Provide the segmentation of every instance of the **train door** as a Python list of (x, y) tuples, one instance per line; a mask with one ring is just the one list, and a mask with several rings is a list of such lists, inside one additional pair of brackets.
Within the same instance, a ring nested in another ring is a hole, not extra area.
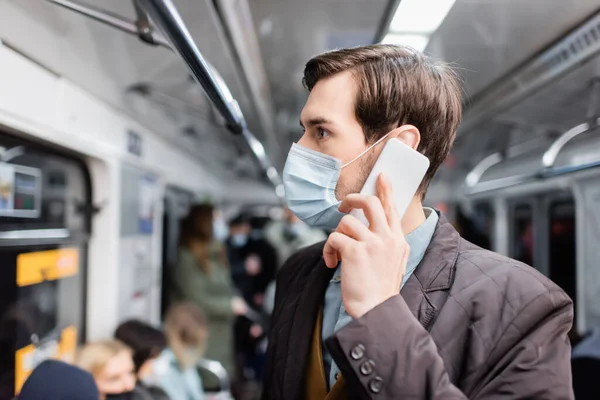
[(171, 186), (167, 186), (165, 193), (163, 215), (163, 233), (162, 244), (163, 248), (162, 255), (162, 284), (161, 305), (162, 317), (169, 307), (169, 298), (168, 294), (170, 285), (170, 276), (177, 263), (178, 248), (179, 240), (179, 225), (181, 220), (185, 217), (194, 201), (194, 195), (188, 191)]
[(535, 196), (518, 199), (511, 201), (511, 241), (511, 257), (534, 267), (558, 285), (575, 301), (577, 296), (576, 278), (577, 274), (576, 249), (576, 219), (574, 198), (570, 192), (556, 190), (551, 192), (541, 193)]
[(520, 199), (511, 202), (509, 215), (511, 216), (509, 249), (511, 257), (532, 266), (536, 267), (534, 260), (534, 241), (535, 237), (534, 226), (534, 205), (531, 199)]
[(576, 245), (576, 210), (574, 198), (571, 193), (555, 193), (547, 197), (545, 204), (544, 211), (546, 215), (546, 220), (543, 227), (546, 232), (545, 236), (547, 268), (549, 278), (563, 289), (571, 298), (574, 302), (575, 316), (574, 326), (577, 326), (577, 268)]
[(77, 344), (82, 342), (85, 336), (86, 266), (88, 241), (91, 233), (90, 214), (91, 189), (89, 177), (84, 165), (77, 159), (0, 134), (0, 399), (13, 398), (31, 371), (41, 361), (48, 358), (72, 359)]

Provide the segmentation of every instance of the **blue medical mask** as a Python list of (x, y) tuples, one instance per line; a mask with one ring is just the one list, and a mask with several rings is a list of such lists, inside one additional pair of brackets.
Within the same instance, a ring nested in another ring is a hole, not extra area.
[(239, 233), (237, 234), (233, 234), (230, 239), (231, 240), (231, 244), (236, 247), (242, 247), (246, 245), (248, 241), (248, 235), (246, 234)]
[(349, 162), (343, 165), (340, 160), (322, 153), (309, 149), (294, 143), (290, 149), (283, 173), (283, 181), (287, 206), (294, 214), (308, 225), (331, 230), (335, 229), (344, 215), (338, 209), (340, 202), (336, 199), (335, 191), (342, 169), (353, 163), (386, 138), (388, 133)]

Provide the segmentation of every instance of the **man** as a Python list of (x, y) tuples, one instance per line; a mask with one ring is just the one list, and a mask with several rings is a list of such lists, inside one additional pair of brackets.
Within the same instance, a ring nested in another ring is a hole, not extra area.
[[(450, 151), (461, 116), (461, 90), (453, 71), (410, 49), (386, 44), (324, 53), (308, 61), (303, 80), (310, 93), (300, 119), (306, 133), (290, 151), (283, 176), (288, 207), (305, 222), (334, 230), (325, 243), (317, 244), (292, 256), (279, 273), (268, 355), (264, 399), (517, 399), (572, 399), (568, 335), (573, 315), (571, 300), (556, 285), (526, 265), (466, 243), (444, 217), (432, 209), (423, 209), (422, 201), (431, 179)], [(427, 156), (431, 164), (418, 192), (401, 220), (393, 204), (389, 178), (382, 174), (377, 181), (377, 197), (357, 194), (388, 139), (396, 138)], [(369, 228), (347, 213), (352, 209), (362, 209), (369, 221)]]

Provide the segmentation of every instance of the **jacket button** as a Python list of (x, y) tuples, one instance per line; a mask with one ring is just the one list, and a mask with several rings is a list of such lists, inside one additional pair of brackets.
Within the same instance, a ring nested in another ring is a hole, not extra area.
[(365, 347), (361, 344), (359, 344), (352, 348), (350, 355), (354, 360), (359, 360), (363, 358), (365, 353)]
[(370, 381), (369, 384), (369, 389), (374, 393), (378, 393), (382, 390), (383, 386), (383, 382), (382, 378), (378, 377), (376, 377)]
[(372, 360), (369, 360), (365, 362), (360, 366), (360, 370), (361, 374), (367, 376), (374, 372), (375, 364)]

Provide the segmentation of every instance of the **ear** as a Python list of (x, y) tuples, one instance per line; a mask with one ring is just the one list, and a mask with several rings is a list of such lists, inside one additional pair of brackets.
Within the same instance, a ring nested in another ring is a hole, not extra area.
[(405, 144), (416, 150), (419, 145), (421, 137), (420, 136), (420, 132), (415, 126), (411, 125), (403, 125), (397, 128), (396, 128), (390, 132), (390, 137), (392, 137), (401, 140)]

